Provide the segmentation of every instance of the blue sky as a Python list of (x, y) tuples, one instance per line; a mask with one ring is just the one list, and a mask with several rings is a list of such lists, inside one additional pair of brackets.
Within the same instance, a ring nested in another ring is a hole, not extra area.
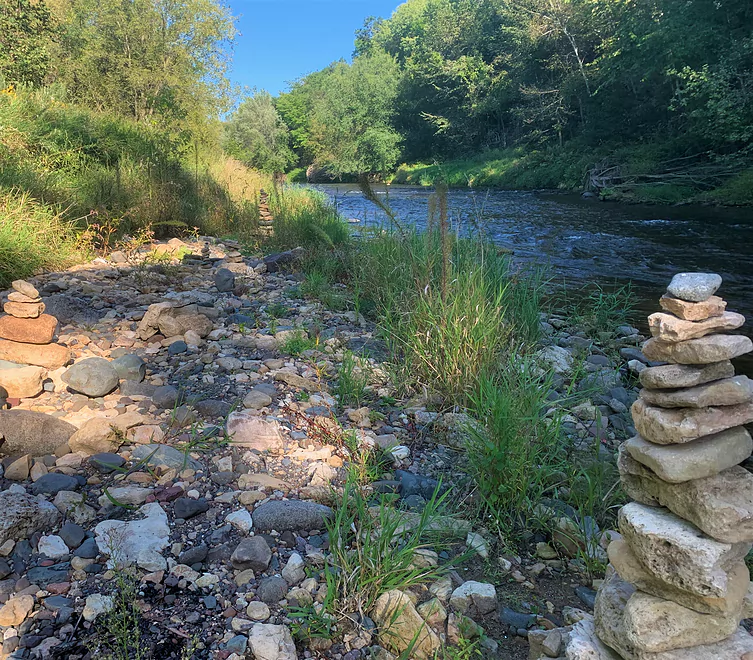
[(237, 23), (240, 34), (236, 40), (230, 78), (234, 84), (265, 89), (274, 95), (286, 89), (286, 84), (308, 73), (319, 69), (340, 58), (350, 58), (353, 48), (355, 31), (362, 26), (366, 16), (388, 17), (401, 2), (400, 0), (229, 0), (233, 14), (240, 17)]

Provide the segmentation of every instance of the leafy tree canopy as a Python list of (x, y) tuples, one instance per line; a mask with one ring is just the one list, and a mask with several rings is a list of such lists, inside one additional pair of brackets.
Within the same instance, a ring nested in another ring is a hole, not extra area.
[(62, 27), (55, 79), (65, 84), (72, 98), (93, 108), (111, 111), (179, 133), (199, 131), (208, 117), (218, 117), (229, 105), (229, 85), (225, 76), (229, 59), (229, 46), (235, 35), (234, 21), (228, 9), (216, 0), (62, 0), (58, 9)]
[(290, 132), (278, 113), (271, 95), (264, 91), (256, 91), (242, 102), (225, 125), (224, 144), (226, 151), (248, 166), (267, 172), (283, 172), (297, 160), (290, 147)]
[(352, 64), (340, 61), (297, 82), (289, 92), (281, 96), (278, 102), (278, 109), (291, 128), (295, 146), (300, 149), (305, 159), (337, 175), (360, 173), (384, 173), (394, 167), (400, 156), (400, 136), (392, 125), (401, 76), (400, 70), (393, 57), (382, 51), (356, 57)]
[(0, 82), (13, 85), (25, 84), (40, 85), (43, 81), (49, 68), (50, 50), (54, 29), (50, 10), (43, 2), (32, 0), (0, 0)]

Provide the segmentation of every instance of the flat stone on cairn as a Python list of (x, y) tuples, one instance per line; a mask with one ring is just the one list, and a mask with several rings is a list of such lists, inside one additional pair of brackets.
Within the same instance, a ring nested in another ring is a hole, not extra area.
[(631, 457), (652, 471), (661, 479), (669, 483), (678, 483), (713, 476), (728, 468), (738, 465), (753, 453), (753, 439), (744, 427), (736, 427), (713, 435), (706, 436), (694, 441), (682, 444), (659, 445), (648, 441), (639, 436), (627, 440), (623, 445)]
[(717, 296), (712, 296), (705, 301), (696, 303), (687, 301), (665, 294), (660, 299), (660, 305), (662, 309), (679, 318), (688, 321), (702, 321), (722, 315), (726, 309), (726, 302), (721, 298)]
[(671, 364), (645, 368), (641, 371), (639, 377), (643, 388), (655, 389), (688, 388), (725, 378), (735, 376), (734, 366), (728, 360), (705, 365), (691, 366), (693, 365)]
[(0, 317), (0, 337), (4, 339), (23, 343), (44, 345), (52, 342), (58, 323), (56, 318), (47, 314), (42, 314), (37, 318), (19, 318), (8, 315)]
[(30, 283), (23, 280), (14, 280), (11, 285), (15, 292), (29, 298), (35, 299), (39, 297), (39, 293), (37, 289)]
[(7, 315), (0, 317), (0, 359), (7, 363), (0, 371), (0, 385), (6, 390), (11, 398), (26, 398), (35, 396), (41, 392), (47, 369), (56, 369), (68, 363), (70, 359), (70, 352), (66, 347), (52, 343), (59, 322), (53, 315), (44, 314), (45, 307), (36, 288), (29, 283), (22, 280), (17, 280), (12, 283), (13, 291), (8, 294), (8, 301), (2, 306)]
[(753, 350), (753, 343), (747, 336), (718, 334), (677, 342), (664, 341), (661, 337), (653, 337), (646, 342), (643, 347), (643, 354), (651, 360), (690, 365), (704, 365), (733, 359)]
[[(644, 369), (639, 376), (644, 389), (632, 408), (633, 421), (639, 435), (625, 442), (619, 449), (618, 466), (625, 491), (635, 500), (619, 512), (620, 538), (608, 545), (610, 565), (598, 592), (594, 612), (594, 631), (599, 640), (626, 660), (753, 660), (753, 638), (740, 625), (751, 580), (744, 558), (753, 545), (753, 475), (739, 465), (751, 455), (753, 440), (743, 425), (753, 421), (753, 381), (744, 376), (736, 376), (730, 360), (753, 350), (753, 344), (745, 335), (719, 334), (742, 327), (744, 317), (726, 310), (726, 302), (714, 295), (723, 281), (717, 274), (683, 273), (674, 277), (660, 303), (665, 311), (648, 317), (653, 337), (642, 348), (649, 359), (670, 363)], [(609, 657), (599, 652), (592, 660)]]
[(701, 303), (707, 301), (718, 290), (722, 283), (722, 278), (718, 274), (704, 273), (679, 273), (674, 276), (667, 288), (667, 292), (672, 296), (681, 300), (689, 302)]

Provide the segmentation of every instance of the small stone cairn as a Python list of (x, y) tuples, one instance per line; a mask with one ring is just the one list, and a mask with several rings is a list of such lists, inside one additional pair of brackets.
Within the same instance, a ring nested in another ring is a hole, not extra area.
[[(753, 350), (753, 343), (746, 336), (724, 333), (741, 327), (745, 320), (740, 314), (726, 311), (726, 302), (714, 295), (723, 280), (716, 274), (686, 273), (675, 275), (660, 302), (663, 311), (648, 317), (652, 337), (642, 348), (647, 358), (662, 364), (645, 368), (639, 375), (644, 388), (631, 410), (638, 435), (621, 445), (618, 464), (624, 489), (634, 501), (621, 508), (618, 517), (620, 535), (607, 547), (610, 564), (595, 601), (593, 631), (603, 644), (592, 658), (623, 658), (627, 660), (753, 660), (753, 639), (739, 623), (750, 614), (750, 575), (744, 560), (753, 543), (753, 475), (739, 465), (752, 454), (753, 440), (743, 425), (753, 421), (753, 380), (736, 375), (730, 360)], [(581, 656), (568, 646), (568, 658)]]
[(226, 239), (223, 242), (225, 246), (226, 250), (224, 259), (222, 261), (226, 264), (243, 263), (243, 256), (240, 250), (240, 243)]
[(201, 264), (202, 268), (211, 267), (211, 251), (209, 241), (204, 241), (200, 252)]
[(260, 190), (259, 209), (259, 214), (260, 218), (259, 223), (260, 233), (271, 234), (274, 219), (269, 207), (269, 195), (264, 189)]
[(36, 288), (28, 282), (21, 280), (12, 282), (12, 290), (9, 294), (3, 308), (6, 314), (0, 318), (0, 385), (4, 389), (3, 396), (10, 398), (26, 398), (38, 395), (43, 390), (43, 382), (47, 375), (47, 370), (54, 370), (64, 366), (70, 359), (70, 351), (65, 347), (52, 342), (58, 325), (58, 320), (53, 316), (45, 313), (45, 307)]

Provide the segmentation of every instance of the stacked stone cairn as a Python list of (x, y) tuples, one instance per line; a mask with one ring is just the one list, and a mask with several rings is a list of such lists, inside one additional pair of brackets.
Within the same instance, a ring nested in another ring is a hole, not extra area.
[(201, 262), (202, 267), (211, 267), (211, 252), (210, 245), (208, 241), (204, 241), (202, 247), (200, 254)]
[(3, 307), (5, 314), (0, 317), (0, 384), (3, 397), (21, 399), (35, 396), (41, 393), (48, 370), (59, 369), (70, 361), (70, 350), (53, 342), (58, 323), (55, 317), (45, 313), (45, 307), (36, 288), (28, 282), (21, 280), (12, 282), (12, 288)]
[(269, 207), (269, 195), (263, 188), (260, 192), (259, 209), (259, 217), (260, 215), (259, 225), (261, 233), (272, 234), (273, 217)]
[(226, 239), (223, 242), (226, 248), (226, 252), (223, 261), (226, 264), (239, 263), (243, 263), (243, 256), (240, 250), (240, 243)]
[(727, 310), (725, 301), (714, 295), (723, 280), (715, 274), (683, 273), (675, 276), (660, 301), (663, 312), (652, 314), (648, 320), (652, 336), (642, 349), (648, 359), (660, 365), (647, 367), (639, 374), (643, 388), (631, 411), (638, 435), (621, 445), (618, 464), (625, 492), (634, 500), (619, 511), (618, 520), (620, 535), (607, 547), (610, 564), (595, 601), (593, 655), (585, 656), (568, 646), (568, 657), (621, 658), (629, 660), (753, 660), (753, 639), (739, 622), (750, 615), (750, 574), (744, 560), (753, 543), (753, 475), (740, 464), (751, 456), (753, 440), (743, 425), (753, 421), (753, 381), (736, 373), (730, 360), (753, 350), (753, 342), (743, 335), (726, 333), (741, 327), (745, 317)]

